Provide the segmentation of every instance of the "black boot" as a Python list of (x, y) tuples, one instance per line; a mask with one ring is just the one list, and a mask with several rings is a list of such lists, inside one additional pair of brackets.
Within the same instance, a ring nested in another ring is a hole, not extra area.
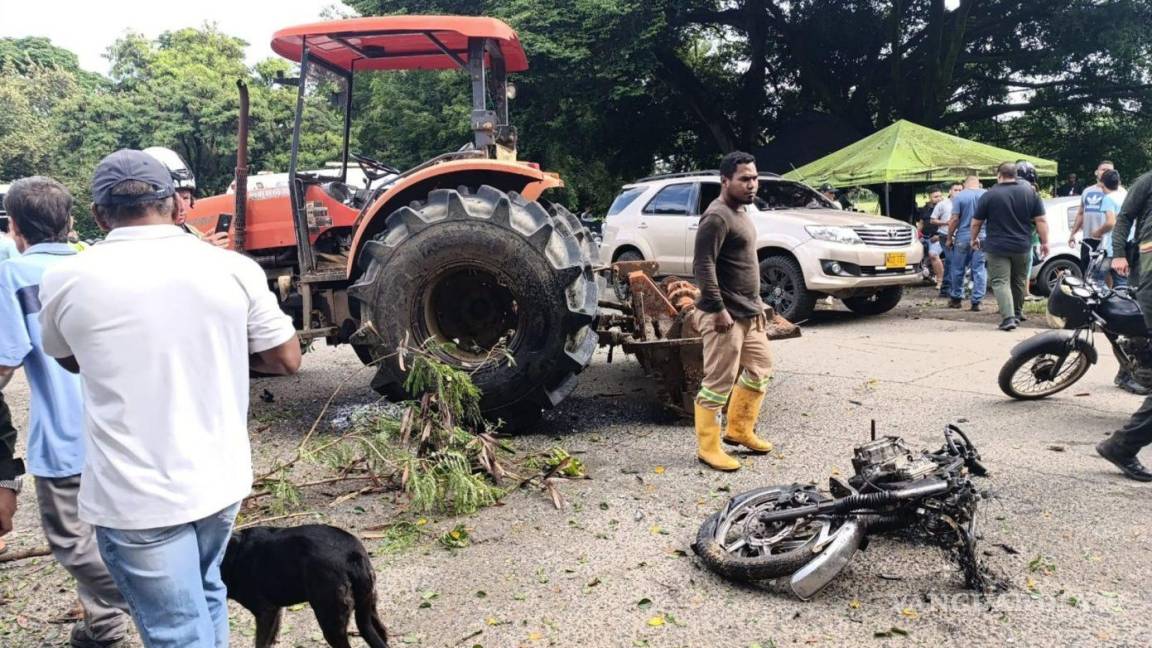
[(1109, 439), (1096, 444), (1096, 450), (1098, 454), (1116, 466), (1127, 477), (1134, 480), (1144, 482), (1152, 481), (1152, 473), (1147, 470), (1134, 454), (1129, 454), (1114, 444)]
[(1145, 396), (1152, 394), (1152, 390), (1138, 382), (1129, 374), (1126, 373), (1122, 378), (1119, 374), (1115, 380), (1116, 385), (1123, 390), (1136, 395)]

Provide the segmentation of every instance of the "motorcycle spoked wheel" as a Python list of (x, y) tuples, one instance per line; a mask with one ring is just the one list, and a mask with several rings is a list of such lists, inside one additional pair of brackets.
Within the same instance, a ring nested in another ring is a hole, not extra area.
[(829, 500), (830, 496), (820, 493), (814, 486), (782, 485), (762, 488), (739, 494), (731, 498), (724, 509), (710, 516), (700, 528), (693, 549), (709, 569), (728, 579), (740, 582), (763, 581), (792, 574), (817, 556), (815, 545), (834, 536), (841, 523), (830, 518), (819, 516), (795, 521), (764, 524), (757, 519), (760, 513), (801, 507)]
[(1087, 371), (1091, 364), (1087, 356), (1078, 349), (1070, 350), (1060, 365), (1060, 355), (1041, 350), (1032, 353), (1011, 357), (1002, 368), (998, 377), (998, 383), (1001, 389), (1006, 395), (1019, 400), (1032, 400), (1044, 398), (1060, 392), (1078, 381)]

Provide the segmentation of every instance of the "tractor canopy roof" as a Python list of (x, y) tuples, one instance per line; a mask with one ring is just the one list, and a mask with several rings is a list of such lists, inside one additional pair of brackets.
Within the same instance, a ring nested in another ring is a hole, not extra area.
[(469, 38), (493, 39), (504, 59), (507, 72), (519, 72), (528, 69), (527, 59), (516, 32), (503, 22), (494, 18), (454, 16), (405, 16), (358, 18), (314, 23), (281, 29), (274, 34), (271, 46), (276, 53), (292, 61), (300, 62), (306, 40), (310, 61), (320, 60), (332, 67), (349, 72), (372, 70), (426, 70), (451, 69), (463, 66), (469, 56)]

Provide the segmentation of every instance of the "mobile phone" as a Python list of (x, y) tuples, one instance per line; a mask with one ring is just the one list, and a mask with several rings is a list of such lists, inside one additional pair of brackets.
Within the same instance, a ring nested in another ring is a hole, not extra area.
[(225, 233), (229, 231), (232, 220), (232, 214), (219, 214), (215, 227), (215, 233)]

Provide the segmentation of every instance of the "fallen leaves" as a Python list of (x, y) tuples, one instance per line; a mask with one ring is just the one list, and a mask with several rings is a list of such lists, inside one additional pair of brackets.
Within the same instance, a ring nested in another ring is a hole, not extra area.
[(470, 535), (468, 529), (462, 524), (455, 527), (440, 537), (439, 541), (442, 546), (447, 549), (461, 549), (467, 547), (470, 543)]
[(1056, 569), (1056, 565), (1050, 557), (1038, 554), (1028, 563), (1028, 570), (1033, 573), (1039, 573), (1043, 575), (1051, 575), (1055, 573)]

